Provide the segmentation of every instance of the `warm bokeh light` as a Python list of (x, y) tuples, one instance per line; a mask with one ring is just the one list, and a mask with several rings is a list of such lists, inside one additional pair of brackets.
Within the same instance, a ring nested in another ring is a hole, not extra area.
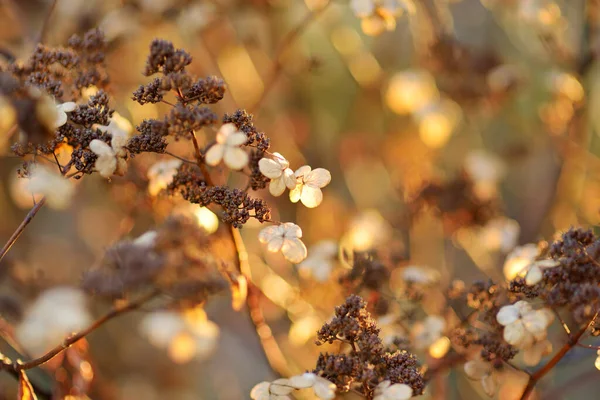
[(175, 337), (168, 347), (168, 352), (169, 356), (173, 362), (180, 364), (186, 363), (190, 361), (195, 357), (196, 353), (196, 341), (191, 335), (186, 332), (182, 332)]
[(450, 349), (451, 345), (450, 338), (443, 336), (436, 340), (429, 348), (429, 353), (431, 357), (438, 359), (444, 357)]
[(418, 111), (416, 116), (419, 126), (419, 134), (421, 139), (428, 147), (437, 149), (443, 147), (448, 141), (459, 123), (461, 116), (461, 111), (459, 105), (448, 99), (442, 99), (441, 101)]
[(239, 105), (251, 105), (259, 98), (264, 88), (261, 78), (246, 48), (242, 46), (235, 46), (221, 51), (218, 58), (218, 64), (224, 78), (228, 83), (228, 87), (231, 91), (231, 94)]
[(396, 73), (390, 80), (385, 95), (385, 100), (388, 107), (394, 112), (398, 114), (407, 114), (415, 112), (433, 103), (437, 102), (440, 96), (434, 79), (428, 72), (420, 70), (407, 70)]
[(196, 219), (199, 226), (201, 227), (209, 234), (213, 233), (217, 231), (219, 226), (219, 220), (217, 216), (212, 211), (205, 207), (196, 206), (194, 205), (194, 209), (193, 214)]

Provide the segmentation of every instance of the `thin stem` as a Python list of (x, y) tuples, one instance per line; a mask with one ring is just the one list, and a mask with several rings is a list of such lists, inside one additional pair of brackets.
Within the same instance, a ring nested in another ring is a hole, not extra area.
[(320, 8), (313, 10), (307, 14), (299, 24), (286, 35), (277, 49), (273, 58), (274, 63), (265, 84), (264, 89), (256, 102), (248, 108), (249, 112), (254, 113), (262, 104), (274, 86), (280, 75), (283, 69), (282, 56), (288, 48), (304, 31), (310, 24), (313, 21), (328, 8), (328, 7), (332, 2), (331, 0)]
[(0, 261), (1, 261), (23, 232), (25, 229), (45, 203), (47, 198), (43, 197), (39, 202), (35, 204), (25, 217), (21, 223), (13, 233), (6, 243), (0, 251)]
[(41, 43), (45, 41), (48, 31), (50, 24), (50, 20), (52, 16), (54, 10), (58, 2), (58, 0), (53, 0), (50, 6), (43, 22), (38, 42)]
[(37, 367), (45, 363), (101, 326), (105, 323), (118, 316), (127, 312), (137, 309), (153, 298), (157, 296), (159, 292), (158, 291), (154, 291), (142, 297), (123, 306), (118, 306), (114, 308), (109, 312), (94, 322), (87, 328), (65, 339), (64, 341), (42, 356), (26, 362), (16, 362), (12, 364), (12, 369), (17, 371), (21, 370), (25, 370)]
[(597, 312), (587, 325), (575, 334), (576, 335), (571, 336), (567, 342), (555, 355), (552, 359), (539, 370), (531, 375), (522, 395), (521, 394), (520, 400), (526, 400), (533, 391), (537, 382), (553, 369), (556, 365), (572, 348), (576, 346), (581, 338), (589, 328), (595, 321), (598, 315)]
[(229, 230), (231, 237), (236, 249), (239, 272), (246, 277), (248, 284), (248, 292), (246, 300), (248, 308), (249, 315), (254, 326), (262, 347), (265, 357), (271, 368), (274, 372), (282, 376), (290, 376), (288, 364), (285, 357), (272, 333), (271, 329), (266, 321), (260, 305), (260, 289), (251, 281), (251, 274), (248, 256), (243, 239), (238, 229), (230, 225)]
[(196, 162), (191, 160), (186, 159), (170, 152), (166, 151), (164, 153), (170, 156), (180, 160), (184, 162), (192, 164), (196, 164)]

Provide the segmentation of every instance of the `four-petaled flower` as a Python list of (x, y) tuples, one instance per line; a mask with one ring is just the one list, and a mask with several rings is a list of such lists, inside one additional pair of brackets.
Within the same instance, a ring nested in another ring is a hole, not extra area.
[(242, 132), (238, 131), (236, 126), (230, 122), (221, 126), (216, 136), (216, 143), (210, 147), (205, 156), (206, 163), (211, 166), (217, 166), (222, 160), (226, 166), (233, 170), (239, 170), (248, 164), (249, 158), (248, 154), (239, 147), (247, 142), (247, 136)]
[(294, 203), (301, 201), (306, 207), (311, 208), (317, 207), (322, 201), (323, 197), (321, 189), (331, 182), (331, 175), (329, 171), (323, 168), (317, 168), (312, 170), (310, 166), (306, 165), (296, 170), (294, 174), (296, 181), (296, 185), (294, 189), (290, 191), (290, 200)]
[(125, 174), (127, 170), (127, 166), (126, 159), (127, 153), (124, 147), (127, 143), (128, 139), (128, 132), (120, 128), (118, 124), (112, 122), (107, 126), (98, 126), (97, 129), (112, 134), (111, 144), (109, 145), (104, 141), (97, 139), (91, 140), (89, 147), (91, 151), (95, 153), (98, 157), (95, 163), (95, 168), (103, 177), (108, 178), (114, 174), (121, 176)]
[(282, 378), (272, 382), (264, 381), (254, 386), (250, 394), (251, 399), (256, 400), (291, 400), (290, 394), (295, 390), (312, 388), (316, 397), (322, 400), (330, 400), (335, 398), (335, 393), (336, 385), (328, 380), (313, 373), (305, 373), (301, 375), (294, 376), (288, 379)]
[(302, 236), (302, 229), (297, 225), (289, 222), (265, 228), (259, 233), (259, 241), (262, 243), (266, 243), (268, 251), (273, 252), (281, 251), (285, 258), (292, 263), (298, 263), (305, 259), (307, 255), (307, 250), (305, 245), (300, 239)]
[(260, 159), (258, 164), (260, 172), (266, 177), (271, 179), (269, 190), (273, 196), (280, 196), (284, 192), (286, 187), (291, 190), (296, 187), (296, 179), (293, 172), (289, 167), (289, 162), (280, 153), (273, 153), (273, 159), (265, 158)]
[(406, 400), (410, 399), (413, 395), (413, 391), (411, 387), (405, 384), (391, 384), (391, 381), (386, 380), (379, 383), (375, 389), (374, 396), (373, 400)]
[(154, 164), (148, 169), (147, 176), (149, 180), (148, 189), (150, 195), (155, 196), (162, 190), (166, 188), (172, 181), (182, 163), (182, 160), (169, 160), (165, 161), (161, 161)]

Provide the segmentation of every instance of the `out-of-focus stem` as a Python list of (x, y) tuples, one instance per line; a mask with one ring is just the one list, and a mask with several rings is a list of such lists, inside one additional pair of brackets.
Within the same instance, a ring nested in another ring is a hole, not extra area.
[(46, 201), (45, 196), (41, 199), (35, 204), (25, 217), (21, 223), (13, 233), (6, 243), (0, 251), (0, 261), (1, 261), (23, 232), (27, 226), (32, 220), (41, 208), (42, 208)]

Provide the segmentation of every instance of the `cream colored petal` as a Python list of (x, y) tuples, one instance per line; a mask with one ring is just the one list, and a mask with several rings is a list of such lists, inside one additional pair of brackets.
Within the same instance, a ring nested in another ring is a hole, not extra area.
[(306, 175), (311, 172), (311, 167), (307, 165), (303, 166), (302, 166), (295, 171), (295, 174), (296, 178), (305, 176)]
[(266, 243), (276, 237), (282, 237), (283, 235), (283, 231), (281, 227), (277, 225), (272, 225), (274, 226), (269, 226), (262, 229), (259, 233), (258, 237), (260, 242), (262, 243)]
[(247, 141), (247, 136), (242, 132), (235, 132), (227, 137), (226, 144), (229, 146), (239, 146), (245, 144)]
[(385, 394), (386, 399), (393, 400), (407, 400), (411, 398), (413, 394), (413, 391), (411, 387), (405, 384), (395, 384), (390, 386), (390, 387), (386, 389)]
[(318, 168), (313, 170), (304, 177), (304, 181), (306, 185), (318, 188), (326, 187), (325, 186), (330, 183), (331, 179), (331, 175), (329, 171), (323, 168)]
[(281, 169), (283, 170), (289, 167), (289, 162), (284, 156), (277, 152), (275, 152), (274, 154), (273, 152), (273, 157), (274, 161), (278, 163)]
[(472, 360), (464, 363), (464, 369), (467, 376), (472, 379), (476, 380), (480, 380), (485, 376), (490, 374), (490, 367), (488, 363), (478, 360)]
[(519, 319), (511, 324), (507, 325), (504, 329), (504, 333), (503, 334), (504, 340), (510, 344), (518, 347), (523, 341), (526, 335), (525, 328), (523, 324)]
[(77, 107), (77, 104), (74, 102), (66, 102), (57, 106), (57, 108), (63, 112), (70, 112), (74, 111)]
[(535, 285), (540, 282), (541, 282), (543, 277), (543, 273), (540, 267), (534, 264), (527, 272), (525, 276), (525, 281), (526, 285), (531, 286)]
[(57, 115), (56, 113), (56, 119), (54, 120), (54, 124), (53, 124), (55, 129), (60, 127), (66, 124), (68, 118), (66, 113), (61, 111), (58, 111)]
[(482, 378), (481, 381), (482, 387), (484, 391), (488, 396), (493, 397), (497, 389), (497, 383), (492, 374), (489, 374)]
[(99, 172), (102, 177), (108, 178), (113, 175), (117, 167), (117, 160), (114, 156), (110, 155), (102, 155), (97, 158), (95, 165), (95, 169)]
[(300, 239), (296, 238), (286, 238), (283, 242), (281, 249), (284, 256), (287, 260), (293, 263), (298, 263), (305, 259), (307, 255), (307, 250), (305, 245)]
[(126, 174), (128, 167), (127, 163), (125, 159), (118, 157), (120, 158), (116, 158), (117, 162), (117, 163), (114, 174), (120, 176), (122, 176)]
[(234, 124), (230, 123), (221, 126), (221, 127), (217, 133), (216, 138), (217, 143), (221, 144), (225, 144), (227, 141), (228, 137), (236, 132), (237, 132), (237, 128)]
[(528, 366), (534, 366), (538, 365), (543, 357), (551, 352), (552, 348), (552, 345), (549, 341), (545, 340), (535, 343), (534, 345), (523, 351), (523, 359), (524, 363)]
[(291, 190), (295, 188), (296, 186), (297, 181), (295, 177), (294, 173), (291, 169), (287, 168), (283, 171), (283, 176), (285, 183), (286, 187)]
[(532, 312), (525, 314), (522, 318), (525, 328), (530, 332), (534, 334), (539, 334), (546, 331), (548, 324), (547, 317), (545, 312), (536, 311), (532, 311)]
[(535, 341), (535, 336), (528, 331), (526, 329), (525, 332), (523, 339), (516, 347), (520, 349), (520, 350), (524, 350), (527, 349), (533, 345)]
[(284, 179), (280, 178), (276, 179), (272, 179), (269, 186), (269, 191), (273, 196), (277, 197), (283, 194), (286, 188)]
[(286, 395), (292, 392), (294, 390), (293, 386), (292, 388), (288, 379), (277, 379), (271, 383), (269, 390), (271, 394), (280, 395)]
[(107, 156), (114, 157), (114, 153), (111, 147), (106, 143), (100, 140), (96, 139), (95, 139), (90, 142), (89, 147), (92, 152), (99, 156)]
[(282, 237), (273, 237), (267, 244), (267, 250), (271, 252), (277, 252), (281, 250), (282, 250), (282, 246), (284, 245), (284, 238)]
[(335, 398), (335, 392), (336, 386), (331, 382), (321, 377), (317, 377), (315, 383), (313, 387), (314, 392), (317, 397), (322, 400), (330, 400)]
[(295, 224), (290, 222), (287, 222), (282, 224), (281, 223), (280, 227), (283, 233), (286, 238), (301, 238), (303, 234), (302, 230), (299, 226)]
[(297, 389), (309, 388), (313, 386), (316, 380), (316, 375), (313, 373), (305, 373), (301, 375), (294, 376), (289, 379), (290, 385)]
[[(267, 158), (261, 158), (258, 163), (259, 169), (262, 174), (268, 178), (272, 179), (276, 179), (282, 177), (283, 171), (279, 163), (271, 159)], [(294, 181), (295, 184), (295, 178)]]
[(126, 145), (128, 141), (128, 136), (126, 132), (122, 130), (118, 129), (114, 129), (110, 131), (112, 135), (111, 144), (112, 148), (116, 151)]
[(289, 195), (290, 201), (293, 203), (297, 203), (301, 198), (303, 190), (303, 184), (299, 183), (298, 183), (296, 187), (294, 189), (290, 190)]
[(225, 150), (225, 146), (217, 143), (210, 147), (205, 156), (205, 163), (211, 166), (215, 166), (219, 164), (223, 158)]
[(323, 199), (323, 195), (320, 189), (315, 187), (307, 186), (305, 185), (302, 191), (301, 196), (301, 200), (304, 205), (309, 208), (314, 208), (320, 205)]
[(511, 305), (503, 306), (499, 311), (496, 316), (497, 321), (502, 325), (506, 326), (511, 324), (518, 320), (520, 316), (517, 308)]
[(520, 314), (520, 315), (524, 315), (529, 312), (532, 311), (532, 307), (531, 304), (525, 301), (522, 300), (517, 302), (514, 305), (518, 310)]
[(224, 154), (224, 162), (230, 169), (235, 170), (240, 170), (248, 164), (249, 160), (249, 156), (245, 151), (240, 148), (236, 147), (226, 147)]

